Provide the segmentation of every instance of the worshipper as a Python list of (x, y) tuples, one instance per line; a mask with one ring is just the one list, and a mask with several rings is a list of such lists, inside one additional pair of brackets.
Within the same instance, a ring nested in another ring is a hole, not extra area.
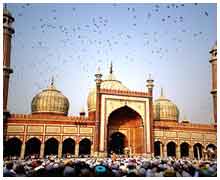
[(13, 162), (11, 161), (7, 161), (6, 164), (5, 168), (3, 170), (3, 176), (6, 177), (15, 177), (16, 175), (16, 173), (13, 169)]
[(85, 158), (68, 158), (60, 159), (55, 156), (49, 156), (44, 159), (32, 159), (31, 157), (28, 159), (22, 160), (6, 161), (4, 164), (3, 177), (14, 177), (12, 176), (20, 177), (63, 177), (217, 177), (217, 161), (215, 160), (210, 161), (196, 160), (190, 160), (185, 158), (176, 160), (172, 158), (167, 158), (163, 159), (157, 158), (152, 158), (148, 159), (144, 157), (139, 156), (131, 158), (123, 157), (118, 157), (113, 160), (112, 157), (108, 158), (93, 158), (89, 157)]
[(24, 166), (21, 162), (17, 162), (19, 163), (15, 164), (14, 170), (16, 174), (16, 177), (25, 177), (26, 175)]

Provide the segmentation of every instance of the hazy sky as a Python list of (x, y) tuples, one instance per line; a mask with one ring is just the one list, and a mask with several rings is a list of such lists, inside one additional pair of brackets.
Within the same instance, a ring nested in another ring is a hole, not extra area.
[(191, 121), (197, 123), (209, 123), (212, 117), (212, 99), (210, 94), (211, 86), (211, 70), (209, 62), (210, 56), (209, 51), (216, 41), (217, 35), (217, 10), (216, 4), (7, 4), (15, 19), (14, 25), (15, 31), (12, 41), (12, 54), (11, 61), (14, 72), (11, 76), (9, 95), (9, 110), (13, 113), (31, 113), (31, 99), (49, 84), (51, 77), (55, 76), (55, 85), (69, 100), (70, 104), (69, 115), (77, 115), (82, 106), (87, 110), (87, 98), (89, 89), (95, 86), (94, 73), (99, 65), (104, 76), (108, 74), (110, 61), (112, 61), (115, 74), (120, 81), (131, 90), (146, 91), (146, 79), (150, 72), (155, 81), (154, 100), (158, 97), (163, 86), (165, 95), (177, 105), (180, 111), (180, 120), (185, 116)]

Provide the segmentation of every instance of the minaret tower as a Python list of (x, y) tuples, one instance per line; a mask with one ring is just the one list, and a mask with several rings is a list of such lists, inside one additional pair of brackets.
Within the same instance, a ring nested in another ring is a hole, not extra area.
[(211, 63), (212, 80), (212, 88), (211, 93), (213, 97), (213, 107), (214, 121), (216, 125), (217, 123), (217, 41), (214, 46), (210, 52), (211, 56), (211, 58), (209, 62)]
[(14, 33), (14, 29), (12, 26), (13, 21), (14, 23), (14, 19), (9, 11), (5, 4), (3, 12), (3, 111), (4, 113), (8, 112), (7, 107), (8, 96), (9, 82), (10, 74), (14, 72), (13, 71), (10, 67), (11, 46), (11, 40), (12, 36)]

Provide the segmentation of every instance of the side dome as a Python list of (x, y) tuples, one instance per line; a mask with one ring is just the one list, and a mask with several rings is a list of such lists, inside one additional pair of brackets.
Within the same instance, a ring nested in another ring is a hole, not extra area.
[[(112, 67), (112, 63), (110, 67), (110, 72), (105, 79), (105, 80), (102, 81), (101, 85), (101, 89), (106, 89), (121, 90), (128, 91), (129, 89), (125, 86), (123, 85), (121, 81), (117, 80), (116, 79), (113, 73)], [(87, 102), (88, 108), (88, 112), (95, 111), (96, 109), (96, 87), (95, 87), (91, 89), (88, 95)]]
[(163, 97), (163, 92), (161, 89), (161, 95), (158, 99), (154, 101), (153, 109), (154, 115), (154, 120), (169, 120), (178, 121), (179, 119), (179, 111), (177, 107), (172, 101), (168, 99), (164, 96)]
[(69, 106), (69, 102), (67, 98), (58, 90), (55, 88), (52, 81), (51, 85), (46, 89), (36, 95), (33, 99), (31, 105), (32, 114), (43, 113), (50, 113), (62, 115), (66, 115), (68, 114)]

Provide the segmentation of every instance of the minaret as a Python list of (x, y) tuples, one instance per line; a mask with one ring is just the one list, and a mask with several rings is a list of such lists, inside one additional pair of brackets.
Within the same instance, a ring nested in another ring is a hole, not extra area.
[(13, 21), (14, 23), (14, 19), (11, 14), (8, 10), (6, 6), (6, 4), (3, 11), (3, 110), (4, 112), (8, 112), (7, 107), (8, 96), (9, 82), (10, 74), (14, 72), (13, 71), (10, 67), (11, 48), (11, 40), (12, 36), (14, 33), (14, 29), (12, 26)]
[(214, 121), (216, 125), (217, 123), (217, 41), (214, 46), (210, 52), (211, 56), (211, 58), (209, 62), (211, 63), (212, 80), (212, 88), (211, 93), (213, 97), (213, 109)]
[[(153, 157), (154, 151), (154, 143), (153, 138), (154, 140), (153, 125), (153, 93), (154, 81), (151, 76), (151, 74), (149, 74), (149, 77), (146, 82), (146, 86), (148, 91), (149, 101), (149, 110), (150, 126), (150, 139), (151, 149), (150, 147), (151, 151), (150, 149), (151, 152), (150, 152)], [(147, 134), (144, 135), (147, 137)], [(147, 153), (149, 153), (148, 151)]]
[(100, 115), (101, 109), (101, 96), (100, 91), (102, 79), (102, 75), (100, 71), (100, 70), (99, 66), (95, 75), (96, 89), (96, 117), (95, 124), (96, 128), (94, 140), (94, 154), (95, 156), (99, 156), (99, 151), (100, 135), (100, 123), (101, 119)]
[(110, 74), (114, 73), (113, 72), (113, 65), (111, 60), (110, 69)]

